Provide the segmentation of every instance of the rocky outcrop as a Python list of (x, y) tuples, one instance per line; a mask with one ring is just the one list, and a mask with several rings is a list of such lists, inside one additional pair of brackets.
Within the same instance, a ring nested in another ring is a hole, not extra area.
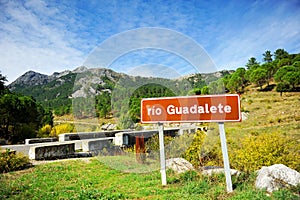
[(186, 160), (182, 158), (172, 158), (167, 160), (166, 161), (166, 168), (168, 169), (172, 169), (174, 171), (178, 173), (183, 173), (187, 171), (194, 170), (195, 170), (195, 169), (191, 163)]
[(9, 87), (12, 89), (13, 89), (15, 85), (22, 85), (27, 86), (40, 85), (49, 83), (51, 81), (47, 75), (42, 74), (32, 71), (28, 71), (17, 79), (12, 83), (11, 83)]
[(257, 176), (255, 184), (256, 188), (261, 189), (265, 189), (269, 192), (272, 192), (281, 188), (285, 188), (291, 186), (295, 186), (299, 184), (300, 184), (300, 173), (282, 164), (277, 164), (267, 167), (262, 167), (258, 172), (258, 176)]

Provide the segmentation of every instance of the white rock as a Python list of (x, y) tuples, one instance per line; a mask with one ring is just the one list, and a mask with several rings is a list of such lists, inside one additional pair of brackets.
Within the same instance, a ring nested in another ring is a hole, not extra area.
[(255, 184), (256, 188), (261, 189), (265, 189), (269, 192), (272, 192), (281, 188), (292, 186), (297, 186), (295, 185), (300, 184), (300, 173), (282, 164), (277, 164), (267, 167), (262, 167), (258, 172), (258, 176), (257, 176)]
[[(202, 171), (202, 175), (212, 176), (210, 175), (214, 174), (218, 174), (225, 173), (224, 170), (224, 168), (213, 168), (211, 169), (205, 169)], [(239, 171), (234, 169), (230, 169), (230, 174), (232, 175), (236, 175), (236, 176), (240, 175), (240, 172)]]
[(166, 161), (166, 167), (167, 169), (171, 169), (178, 173), (182, 173), (190, 170), (195, 170), (195, 169), (191, 163), (186, 160), (182, 158), (172, 158), (167, 160)]

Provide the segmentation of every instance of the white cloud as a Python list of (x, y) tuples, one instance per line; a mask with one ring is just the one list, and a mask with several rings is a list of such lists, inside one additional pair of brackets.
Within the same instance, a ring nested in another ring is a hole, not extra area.
[(9, 1), (6, 5), (6, 9), (4, 10), (5, 20), (1, 17), (0, 49), (1, 71), (2, 74), (7, 76), (10, 82), (28, 70), (33, 69), (42, 73), (50, 74), (58, 70), (63, 70), (67, 68), (73, 68), (83, 62), (83, 53), (78, 49), (73, 46), (78, 45), (71, 42), (76, 36), (68, 30), (68, 29), (64, 23), (56, 19), (63, 19), (67, 17), (59, 13), (57, 9), (48, 7), (44, 2), (38, 0), (36, 1), (29, 1), (25, 3)]
[[(0, 71), (12, 81), (29, 69), (50, 74), (57, 71), (73, 68), (82, 64), (90, 51), (102, 42), (114, 35), (124, 31), (142, 27), (161, 27), (180, 32), (200, 44), (215, 62), (218, 69), (229, 68), (233, 69), (244, 65), (251, 56), (259, 58), (265, 50), (273, 51), (279, 48), (283, 48), (292, 53), (299, 53), (300, 47), (300, 8), (296, 1), (257, 1), (253, 3), (246, 1), (215, 1), (211, 2), (199, 1), (165, 1), (161, 0), (145, 1), (130, 0), (113, 2), (104, 0), (90, 1), (57, 1), (29, 0), (24, 2), (20, 1), (3, 1), (0, 6)], [(191, 68), (183, 62), (171, 56), (160, 62), (136, 63), (134, 55), (131, 61), (125, 62), (121, 67), (129, 67), (152, 63), (173, 66), (180, 74), (187, 73)], [(196, 57), (198, 53), (188, 48), (182, 50), (183, 57), (187, 57), (185, 52), (189, 52), (189, 56)], [(177, 49), (186, 44), (176, 44), (177, 40), (174, 40), (173, 47)], [(149, 41), (154, 38), (149, 37)]]

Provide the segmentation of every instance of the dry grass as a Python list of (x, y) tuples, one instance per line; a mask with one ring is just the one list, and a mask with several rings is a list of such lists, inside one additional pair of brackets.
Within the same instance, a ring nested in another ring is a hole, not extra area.
[(277, 132), (287, 134), (299, 135), (300, 123), (300, 94), (295, 92), (296, 93), (284, 93), (282, 98), (279, 93), (271, 91), (272, 92), (249, 92), (242, 95), (241, 98), (242, 111), (248, 112), (248, 119), (243, 121), (239, 123), (227, 123), (226, 127), (229, 132), (233, 132), (244, 135), (251, 134), (258, 134), (264, 132)]

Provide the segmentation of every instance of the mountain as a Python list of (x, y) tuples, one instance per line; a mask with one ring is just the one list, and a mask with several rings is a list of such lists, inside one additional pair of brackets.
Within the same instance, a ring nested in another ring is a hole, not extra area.
[[(82, 66), (71, 71), (67, 70), (62, 72), (56, 72), (51, 75), (47, 75), (32, 71), (27, 72), (18, 78), (8, 86), (11, 91), (23, 94), (23, 95), (32, 96), (43, 105), (52, 109), (56, 110), (58, 114), (62, 114), (70, 112), (73, 98), (86, 97), (92, 95), (96, 95), (105, 92), (111, 93), (113, 88), (117, 88), (121, 91), (115, 90), (117, 94), (122, 92), (122, 88), (131, 89), (130, 91), (134, 91), (139, 87), (148, 84), (154, 83), (158, 85), (162, 85), (175, 91), (180, 95), (184, 95), (181, 91), (186, 91), (196, 87), (200, 87), (218, 79), (224, 75), (232, 73), (234, 71), (223, 71), (207, 74), (193, 74), (177, 79), (172, 80), (160, 78), (134, 76), (130, 76), (125, 74), (116, 72), (110, 69), (104, 68), (89, 68)], [(190, 84), (190, 88), (186, 86)]]

